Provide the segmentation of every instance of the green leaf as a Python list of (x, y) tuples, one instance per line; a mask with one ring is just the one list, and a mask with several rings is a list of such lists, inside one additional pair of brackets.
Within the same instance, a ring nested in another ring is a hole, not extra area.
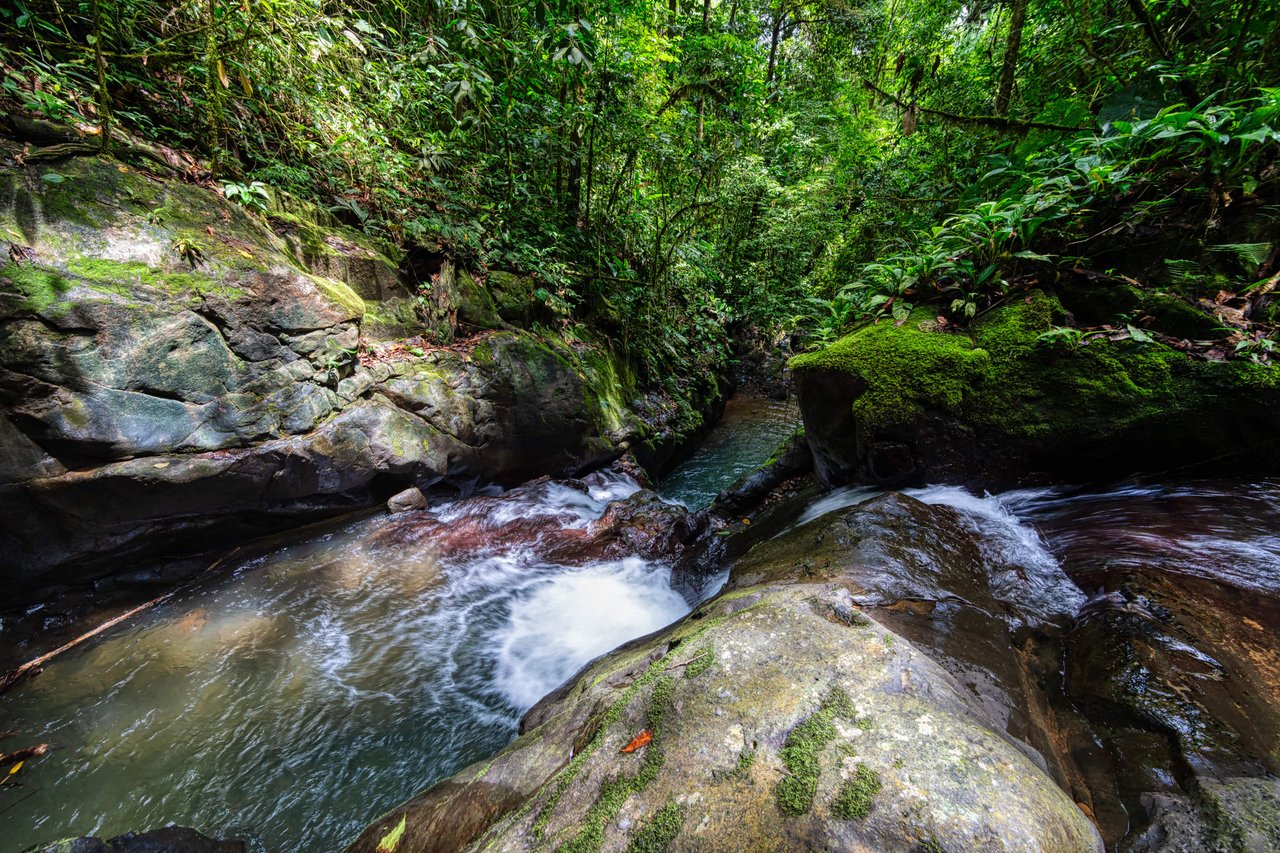
[(394, 853), (404, 835), (407, 825), (407, 815), (402, 815), (400, 822), (389, 832), (380, 839), (377, 846), (376, 853)]
[(40, 178), (47, 183), (52, 184), (59, 184), (64, 182), (68, 179), (65, 176), (51, 172), (41, 174)]
[(1137, 327), (1131, 324), (1127, 324), (1126, 329), (1133, 340), (1139, 343), (1149, 343), (1153, 342), (1153, 338), (1148, 333)]

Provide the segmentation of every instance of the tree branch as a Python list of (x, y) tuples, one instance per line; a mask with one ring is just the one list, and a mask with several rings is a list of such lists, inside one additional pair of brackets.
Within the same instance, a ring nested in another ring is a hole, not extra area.
[[(1025, 133), (1032, 130), (1045, 130), (1076, 133), (1086, 128), (1033, 121), (1021, 121), (1001, 116), (963, 116), (938, 110), (917, 106), (918, 112), (938, 117), (948, 122), (963, 125), (987, 127), (998, 130), (1019, 133)], [(904, 108), (910, 107), (908, 103), (880, 88), (870, 81), (863, 80), (864, 87)]]

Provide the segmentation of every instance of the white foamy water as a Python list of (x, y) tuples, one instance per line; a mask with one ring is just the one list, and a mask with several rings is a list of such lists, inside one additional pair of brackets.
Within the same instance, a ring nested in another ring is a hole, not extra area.
[[(23, 743), (50, 742), (51, 754), (23, 770), (23, 787), (0, 790), (0, 848), (18, 850), (37, 842), (84, 834), (106, 836), (178, 822), (212, 834), (248, 837), (256, 850), (340, 850), (373, 817), (432, 783), (496, 752), (514, 736), (520, 714), (595, 657), (684, 616), (690, 607), (671, 586), (668, 566), (635, 558), (572, 567), (546, 562), (518, 546), (453, 557), (425, 543), (377, 540), (387, 518), (350, 523), (244, 564), (228, 575), (162, 605), (51, 664), (44, 674), (0, 699), (0, 729), (20, 729)], [(546, 483), (494, 496), (452, 502), (437, 514), (449, 520), (480, 515), (486, 525), (538, 517), (539, 524), (581, 529), (602, 516), (610, 503), (640, 490), (632, 479), (612, 474), (591, 476), (581, 485)]]
[[(1037, 529), (1029, 522), (1019, 517), (1018, 509), (1055, 495), (1053, 489), (1024, 490), (997, 495), (978, 496), (960, 486), (930, 486), (925, 488), (907, 489), (903, 493), (930, 505), (944, 505), (955, 509), (976, 534), (990, 578), (991, 588), (997, 599), (1016, 605), (1014, 612), (1022, 612), (1038, 620), (1061, 620), (1070, 618), (1085, 601), (1085, 595), (1069, 578)], [(794, 524), (799, 526), (831, 513), (864, 503), (883, 494), (885, 490), (864, 486), (854, 486), (832, 490), (811, 503)]]
[(636, 558), (596, 565), (589, 571), (564, 572), (538, 584), (513, 602), (508, 623), (499, 633), (496, 683), (512, 706), (528, 708), (576, 672), (582, 665), (629, 640), (664, 627), (689, 612), (688, 603), (670, 587), (670, 570)]
[(956, 509), (978, 535), (978, 541), (989, 575), (992, 591), (997, 599), (1016, 606), (1015, 612), (1027, 613), (1037, 620), (1052, 621), (1072, 618), (1087, 597), (1067, 575), (1038, 530), (1030, 523), (1018, 517), (1013, 508), (1053, 493), (1050, 489), (1025, 490), (999, 495), (976, 496), (963, 487), (933, 486), (904, 492), (928, 504), (949, 506)]

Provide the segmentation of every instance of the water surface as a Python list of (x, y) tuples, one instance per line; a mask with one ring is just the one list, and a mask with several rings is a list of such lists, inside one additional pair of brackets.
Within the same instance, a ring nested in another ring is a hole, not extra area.
[(734, 483), (738, 478), (763, 464), (785, 439), (801, 426), (800, 415), (794, 400), (781, 402), (759, 397), (734, 397), (727, 402), (723, 418), (709, 433), (705, 440), (693, 454), (664, 477), (658, 488), (660, 494), (694, 509), (706, 508), (721, 491)]
[[(20, 729), (22, 743), (49, 742), (53, 751), (22, 773), (23, 787), (0, 790), (0, 848), (17, 851), (35, 842), (76, 835), (106, 836), (177, 822), (215, 835), (248, 837), (258, 850), (339, 850), (373, 818), (435, 781), (497, 751), (513, 738), (520, 714), (595, 656), (680, 618), (690, 606), (670, 585), (670, 569), (658, 563), (632, 558), (573, 567), (539, 561), (519, 548), (486, 549), (457, 560), (434, 552), (429, 544), (398, 546), (375, 536), (388, 520), (376, 518), (343, 525), (240, 566), (229, 576), (168, 601), (95, 642), (61, 656), (40, 676), (0, 699), (0, 728)], [(634, 481), (599, 477), (590, 492), (551, 485), (500, 502), (493, 518), (550, 514), (562, 526), (580, 526), (602, 514), (608, 502), (638, 490)], [(453, 519), (467, 513), (467, 501), (442, 511)]]

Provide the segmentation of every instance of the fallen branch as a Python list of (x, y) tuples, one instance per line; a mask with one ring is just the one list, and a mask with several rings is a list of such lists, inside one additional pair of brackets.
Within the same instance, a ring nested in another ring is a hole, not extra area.
[(687, 660), (671, 664), (666, 667), (664, 671), (669, 671), (673, 669), (686, 666), (710, 654), (711, 650), (707, 649)]
[(217, 560), (190, 581), (160, 596), (110, 619), (98, 626), (49, 652), (23, 664), (10, 672), (0, 679), (0, 695), (19, 683), (42, 672), (44, 664), (65, 652), (155, 606), (169, 600), (194, 584), (240, 551), (238, 546)]
[(1022, 121), (1001, 116), (964, 116), (907, 103), (896, 96), (880, 88), (870, 81), (863, 80), (864, 87), (890, 100), (903, 109), (913, 107), (922, 113), (935, 116), (953, 124), (987, 127), (999, 130), (1025, 133), (1031, 130), (1045, 130), (1077, 133), (1087, 128), (1032, 121)]
[(8, 765), (45, 755), (49, 748), (49, 744), (38, 744), (38, 745), (18, 750), (14, 752), (0, 754), (0, 765)]

